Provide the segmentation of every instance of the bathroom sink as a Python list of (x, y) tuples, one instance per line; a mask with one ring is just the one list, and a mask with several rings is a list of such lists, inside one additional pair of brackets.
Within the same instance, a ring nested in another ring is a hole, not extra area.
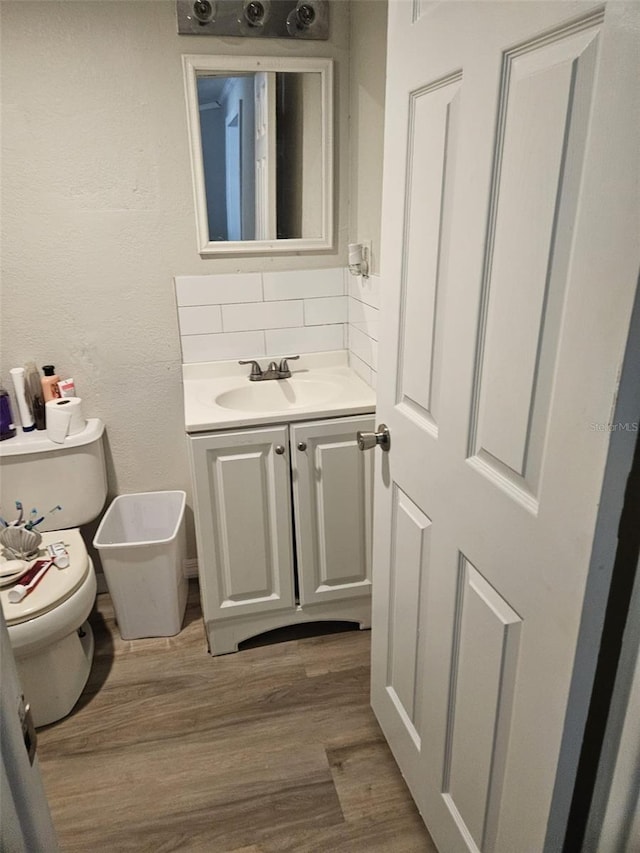
[(183, 370), (185, 421), (187, 432), (195, 433), (213, 430), (265, 425), (324, 417), (338, 417), (372, 412), (375, 408), (375, 392), (349, 367), (347, 351), (342, 350), (299, 355), (300, 359), (295, 361), (290, 379), (250, 381), (247, 366), (231, 361), (185, 364)]
[(327, 380), (293, 378), (280, 380), (269, 380), (262, 382), (256, 382), (219, 393), (214, 399), (216, 405), (226, 409), (245, 412), (262, 412), (285, 411), (290, 408), (296, 408), (325, 403), (338, 395), (340, 388), (338, 383)]

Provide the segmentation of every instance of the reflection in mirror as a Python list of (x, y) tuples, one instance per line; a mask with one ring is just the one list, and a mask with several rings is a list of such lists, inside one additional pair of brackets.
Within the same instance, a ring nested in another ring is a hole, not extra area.
[(332, 243), (332, 60), (186, 56), (184, 60), (200, 254), (287, 251), (329, 248)]
[(198, 75), (197, 84), (203, 165), (210, 241), (263, 240), (320, 237), (322, 232), (321, 133), (321, 79), (319, 73), (257, 72), (238, 76)]

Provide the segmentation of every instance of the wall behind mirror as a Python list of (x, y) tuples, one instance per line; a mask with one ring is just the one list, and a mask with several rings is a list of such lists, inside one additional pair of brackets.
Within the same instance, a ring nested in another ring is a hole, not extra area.
[(185, 56), (184, 65), (199, 250), (202, 255), (313, 251), (331, 247), (333, 242), (333, 135), (332, 60), (293, 58)]

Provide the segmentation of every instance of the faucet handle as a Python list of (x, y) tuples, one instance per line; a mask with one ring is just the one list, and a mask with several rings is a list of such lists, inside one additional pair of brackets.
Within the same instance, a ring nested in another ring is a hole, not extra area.
[(278, 371), (280, 378), (288, 378), (291, 376), (291, 372), (289, 368), (288, 361), (292, 360), (296, 360), (300, 358), (299, 354), (294, 356), (286, 357), (281, 359)]
[(259, 364), (256, 360), (240, 360), (238, 363), (241, 365), (251, 364), (251, 371), (249, 377), (250, 381), (259, 381), (262, 377), (262, 370)]

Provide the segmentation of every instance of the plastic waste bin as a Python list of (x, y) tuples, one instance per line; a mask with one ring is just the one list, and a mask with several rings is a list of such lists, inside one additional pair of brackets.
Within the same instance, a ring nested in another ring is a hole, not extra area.
[(93, 541), (94, 547), (99, 551), (108, 589), (113, 601), (116, 619), (122, 638), (127, 640), (148, 637), (172, 636), (180, 632), (186, 605), (188, 583), (182, 569), (185, 551), (184, 514), (186, 495), (185, 491), (159, 491), (118, 496), (113, 500), (101, 522)]

